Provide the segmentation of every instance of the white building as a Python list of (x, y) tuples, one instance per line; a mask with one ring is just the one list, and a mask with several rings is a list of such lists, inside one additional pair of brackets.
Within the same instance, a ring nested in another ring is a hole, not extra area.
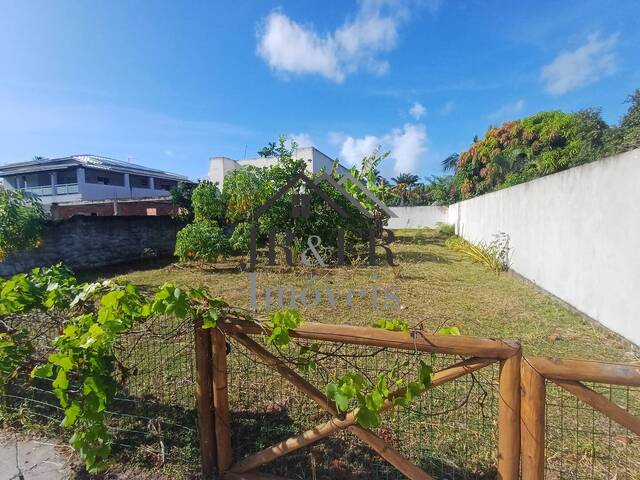
[[(208, 179), (213, 182), (217, 182), (222, 185), (225, 177), (228, 172), (247, 166), (253, 166), (259, 168), (269, 167), (277, 163), (277, 157), (263, 157), (252, 159), (240, 160), (236, 160), (225, 157), (212, 157), (210, 160)], [(334, 160), (318, 150), (314, 147), (297, 148), (293, 154), (294, 158), (304, 160), (307, 166), (307, 174), (313, 174), (318, 173), (323, 170), (328, 173), (332, 171)], [(339, 164), (339, 173), (344, 173), (348, 170)]]
[(23, 190), (39, 196), (43, 204), (48, 205), (54, 203), (99, 200), (115, 200), (119, 199), (169, 196), (169, 189), (181, 182), (188, 182), (187, 177), (109, 158), (92, 155), (75, 155), (67, 157), (50, 159), (42, 159), (0, 166), (0, 181), (6, 188)]

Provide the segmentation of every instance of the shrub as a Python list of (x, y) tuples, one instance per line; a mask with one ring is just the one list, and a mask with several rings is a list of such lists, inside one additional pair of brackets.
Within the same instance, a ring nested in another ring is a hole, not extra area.
[(37, 197), (21, 191), (14, 191), (0, 187), (0, 262), (8, 254), (14, 251), (38, 246), (43, 225), (46, 218), (42, 205)]
[(193, 206), (195, 222), (206, 222), (215, 223), (220, 225), (224, 222), (224, 218), (226, 209), (226, 200), (224, 195), (219, 189), (217, 184), (209, 181), (203, 181), (194, 189), (191, 198)]
[(470, 257), (476, 262), (481, 263), (487, 266), (497, 273), (509, 270), (510, 260), (509, 236), (503, 232), (494, 236), (494, 239), (491, 243), (481, 242), (474, 244), (456, 236), (449, 238), (446, 242), (446, 246), (452, 250), (462, 253)]
[(437, 227), (437, 231), (442, 235), (448, 237), (455, 235), (455, 226), (452, 224), (447, 224), (442, 222), (438, 222)]
[(198, 260), (202, 261), (215, 262), (219, 257), (228, 255), (229, 249), (228, 239), (224, 235), (222, 230), (216, 223), (208, 222), (196, 222), (185, 227), (178, 232), (176, 240), (175, 255), (182, 261)]
[(187, 222), (192, 222), (194, 217), (193, 212), (192, 196), (194, 190), (197, 186), (191, 183), (179, 182), (178, 184), (170, 189), (170, 193), (173, 205), (178, 207), (177, 219)]
[(247, 253), (249, 248), (249, 232), (250, 226), (248, 222), (244, 222), (237, 225), (229, 239), (229, 243), (230, 249), (233, 253), (241, 255)]

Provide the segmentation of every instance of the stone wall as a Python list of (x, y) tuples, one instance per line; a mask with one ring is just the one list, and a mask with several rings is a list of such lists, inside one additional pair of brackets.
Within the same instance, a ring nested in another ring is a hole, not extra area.
[(41, 248), (10, 254), (0, 265), (0, 276), (6, 277), (39, 266), (46, 266), (61, 262), (74, 270), (83, 270), (136, 260), (150, 255), (169, 256), (173, 254), (177, 232), (183, 225), (169, 217), (151, 216), (132, 217), (108, 216), (77, 216), (67, 220), (48, 223), (44, 231)]

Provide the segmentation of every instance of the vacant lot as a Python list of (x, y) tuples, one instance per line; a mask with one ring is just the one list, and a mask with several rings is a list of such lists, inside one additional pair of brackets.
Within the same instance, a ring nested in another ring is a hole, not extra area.
[[(300, 289), (311, 284), (322, 291), (330, 287), (337, 297), (338, 307), (331, 307), (324, 297), (318, 306), (301, 308), (307, 319), (321, 322), (366, 325), (381, 317), (404, 319), (411, 325), (434, 331), (444, 326), (458, 326), (462, 334), (521, 340), (525, 353), (632, 362), (638, 360), (629, 343), (571, 311), (552, 298), (520, 279), (508, 274), (497, 275), (482, 265), (476, 264), (463, 255), (449, 250), (444, 245), (444, 238), (436, 230), (397, 230), (397, 241), (393, 248), (399, 267), (386, 266), (370, 267), (361, 266), (336, 269), (310, 269), (273, 267), (258, 274), (258, 291), (264, 306), (264, 287), (286, 285)], [(130, 281), (142, 286), (156, 286), (168, 281), (187, 286), (203, 285), (232, 304), (244, 307), (249, 306), (249, 278), (237, 268), (241, 259), (233, 258), (213, 266), (163, 264), (132, 271), (113, 270), (98, 273), (96, 278), (114, 278), (120, 281)], [(360, 299), (358, 292), (363, 286), (369, 292), (374, 285), (382, 289), (395, 289), (401, 300), (401, 306), (372, 308), (369, 296)], [(352, 307), (347, 307), (344, 299), (348, 288), (356, 292)]]

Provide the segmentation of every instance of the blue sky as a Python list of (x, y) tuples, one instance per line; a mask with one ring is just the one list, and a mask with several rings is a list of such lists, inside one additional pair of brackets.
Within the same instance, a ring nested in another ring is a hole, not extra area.
[(474, 135), (482, 135), (489, 125), (548, 109), (571, 111), (593, 106), (602, 107), (604, 119), (613, 124), (627, 110), (623, 99), (640, 85), (640, 4), (636, 1), (594, 1), (534, 2), (426, 0), (298, 1), (164, 2), (2, 1), (0, 21), (0, 163), (29, 160), (34, 156), (60, 156), (78, 153), (96, 153), (201, 178), (206, 175), (209, 156), (254, 157), (257, 150), (284, 132), (349, 164), (378, 143), (393, 153), (382, 171), (389, 176), (409, 170), (422, 176), (440, 173), (439, 161), (448, 154), (468, 147)]

